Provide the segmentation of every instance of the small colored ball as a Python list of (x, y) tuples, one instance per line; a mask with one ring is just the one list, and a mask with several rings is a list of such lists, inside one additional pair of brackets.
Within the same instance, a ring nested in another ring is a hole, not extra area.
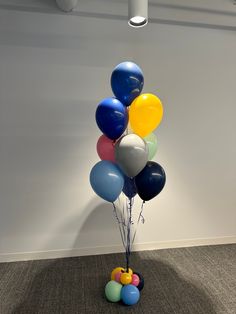
[(129, 284), (122, 287), (121, 292), (121, 298), (124, 304), (129, 305), (133, 305), (137, 303), (139, 301), (140, 297), (140, 293), (137, 287)]
[(137, 275), (138, 275), (140, 281), (137, 287), (139, 290), (140, 292), (144, 287), (144, 278), (140, 273), (136, 272), (133, 273)]
[(115, 281), (119, 283), (120, 283), (120, 278), (122, 274), (122, 272), (117, 272), (115, 275)]
[(140, 281), (139, 276), (137, 274), (133, 274), (132, 277), (132, 279), (131, 284), (137, 287), (139, 285)]
[(118, 271), (119, 272), (123, 271), (124, 273), (124, 268), (122, 267), (116, 267), (116, 268), (112, 270), (111, 275), (111, 280), (115, 280), (115, 275)]
[(117, 302), (121, 300), (121, 292), (122, 286), (121, 284), (117, 282), (112, 280), (107, 283), (105, 287), (105, 295), (108, 301), (113, 302)]
[(131, 283), (132, 279), (132, 275), (128, 273), (124, 272), (125, 273), (122, 273), (120, 277), (120, 281), (123, 285), (127, 285)]

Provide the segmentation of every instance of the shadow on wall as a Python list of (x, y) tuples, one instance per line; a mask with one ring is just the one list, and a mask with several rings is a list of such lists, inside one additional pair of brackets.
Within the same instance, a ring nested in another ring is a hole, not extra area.
[[(113, 211), (113, 207), (111, 203), (106, 202), (102, 202), (95, 195), (82, 210), (84, 211), (75, 210), (73, 214), (69, 214), (66, 218), (64, 217), (58, 218), (58, 222), (55, 227), (51, 231), (52, 237), (40, 247), (40, 251), (55, 250), (63, 250), (65, 245), (67, 249), (65, 251), (66, 256), (72, 256), (76, 254), (80, 255), (86, 253), (88, 248), (90, 253), (92, 248), (101, 247), (114, 247), (121, 246), (122, 242), (121, 242), (119, 230)], [(112, 235), (113, 235), (109, 237), (106, 235)]]
[[(145, 279), (145, 287), (141, 294), (141, 298), (139, 303), (132, 307), (128, 307), (118, 303), (111, 303), (107, 302), (104, 296), (104, 287), (109, 279), (109, 273), (113, 267), (120, 264), (118, 260), (123, 260), (123, 254), (114, 254), (99, 256), (92, 256), (28, 262), (24, 262), (15, 264), (14, 269), (15, 276), (10, 276), (9, 283), (4, 289), (11, 291), (6, 291), (2, 306), (3, 313), (37, 313), (41, 314), (54, 313), (119, 313), (127, 311), (131, 313), (151, 313), (170, 314), (175, 313), (179, 314), (184, 313), (195, 314), (200, 313), (215, 314), (214, 299), (205, 292), (197, 282), (190, 277), (186, 278), (172, 265), (158, 258), (154, 259), (148, 259), (149, 252), (143, 260), (138, 253), (133, 253), (133, 268), (143, 274)], [(18, 280), (22, 276), (24, 280)], [(193, 274), (197, 277), (198, 274)], [(6, 312), (3, 311), (7, 308)]]
[[(113, 204), (106, 202), (97, 205), (92, 210), (89, 210), (89, 214), (84, 221), (81, 227), (77, 237), (74, 243), (74, 248), (87, 247), (112, 246), (121, 245), (121, 241), (118, 227), (117, 222), (114, 216), (113, 209)], [(111, 235), (112, 233), (112, 237), (108, 238), (107, 235)]]

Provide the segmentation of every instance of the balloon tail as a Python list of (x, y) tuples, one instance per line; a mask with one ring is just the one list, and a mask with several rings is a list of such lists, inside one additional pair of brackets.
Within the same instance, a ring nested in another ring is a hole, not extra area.
[(128, 273), (129, 271), (129, 266), (131, 251), (131, 228), (133, 223), (132, 218), (132, 213), (133, 203), (133, 198), (127, 198), (126, 204), (127, 210), (127, 232), (126, 249), (126, 268)]
[(126, 249), (125, 241), (125, 237), (124, 230), (122, 227), (123, 223), (119, 218), (117, 213), (117, 209), (114, 202), (113, 204), (112, 202), (113, 206), (113, 212), (118, 224), (121, 237), (122, 243), (124, 248)]
[(139, 215), (137, 222), (136, 231), (135, 229), (134, 235), (132, 241), (132, 245), (133, 245), (136, 235), (139, 223), (140, 223), (140, 220), (144, 225), (145, 219), (143, 215), (143, 213), (144, 205), (145, 201), (143, 201), (141, 207)]
[(118, 216), (118, 211), (116, 206), (115, 203), (111, 203), (113, 204), (113, 212), (118, 224), (122, 242), (123, 246), (125, 250), (126, 268), (126, 271), (129, 272), (130, 260), (131, 253), (133, 244), (135, 239), (138, 227), (140, 221), (144, 224), (145, 220), (142, 213), (143, 213), (144, 204), (145, 202), (143, 200), (137, 222), (136, 229), (133, 235), (132, 234), (134, 224), (133, 217), (133, 212), (134, 198), (130, 198), (126, 197), (123, 203), (122, 209), (121, 207), (120, 210), (119, 214)]

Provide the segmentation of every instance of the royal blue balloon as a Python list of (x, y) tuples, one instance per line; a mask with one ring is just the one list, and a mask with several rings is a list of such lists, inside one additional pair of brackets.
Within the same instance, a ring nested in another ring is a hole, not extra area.
[(96, 121), (98, 126), (103, 133), (109, 138), (113, 140), (115, 140), (119, 138), (124, 132), (127, 127), (128, 121), (128, 117), (127, 108), (117, 99), (113, 97), (111, 98), (107, 98), (102, 101), (98, 106), (96, 112)]
[(106, 201), (113, 202), (117, 199), (121, 192), (123, 188), (124, 183), (124, 179), (123, 174), (119, 168), (113, 163), (109, 161), (103, 160), (99, 162), (92, 168), (92, 169), (90, 173), (90, 183), (95, 193)]
[(127, 305), (133, 305), (137, 303), (139, 301), (140, 295), (139, 289), (136, 286), (129, 284), (128, 285), (124, 285), (121, 290), (121, 300)]
[(134, 178), (131, 178), (125, 175), (124, 176), (124, 184), (123, 191), (126, 196), (131, 199), (132, 198), (137, 194), (137, 190), (135, 184)]
[(122, 62), (116, 66), (112, 73), (111, 78), (111, 84), (112, 90), (114, 94), (125, 106), (129, 106), (136, 97), (139, 96), (142, 90), (144, 82), (144, 79), (142, 71), (139, 66), (132, 62)]
[(162, 190), (164, 187), (166, 180), (166, 176), (163, 168), (157, 163), (152, 161), (148, 161), (146, 166), (145, 167), (135, 178), (135, 184), (139, 195), (142, 200), (147, 201), (153, 198), (159, 194)]

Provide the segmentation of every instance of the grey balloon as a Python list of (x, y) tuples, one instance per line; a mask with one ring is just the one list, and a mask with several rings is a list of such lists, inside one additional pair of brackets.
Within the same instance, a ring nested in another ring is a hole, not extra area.
[(115, 157), (116, 161), (124, 173), (129, 177), (134, 177), (145, 167), (148, 160), (148, 146), (142, 138), (135, 134), (128, 134), (119, 139), (115, 146)]

